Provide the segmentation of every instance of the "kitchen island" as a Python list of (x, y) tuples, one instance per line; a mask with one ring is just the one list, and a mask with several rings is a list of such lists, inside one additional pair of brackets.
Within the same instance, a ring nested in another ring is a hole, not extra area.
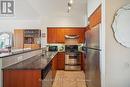
[[(48, 84), (48, 86), (49, 87), (50, 84), (51, 86), (52, 81), (50, 80), (52, 80), (56, 72), (56, 70), (53, 64), (54, 64), (53, 61), (54, 63), (53, 59), (54, 60), (57, 53), (58, 52), (46, 52), (44, 55), (40, 54), (42, 55), (37, 55), (33, 57), (26, 60), (20, 62), (16, 64), (3, 68), (3, 87), (47, 87), (47, 86)], [(49, 72), (51, 76), (52, 77), (47, 78), (47, 80), (49, 79), (50, 81), (44, 82), (43, 80), (47, 77), (48, 77)], [(49, 83), (47, 84), (43, 84), (45, 83)]]

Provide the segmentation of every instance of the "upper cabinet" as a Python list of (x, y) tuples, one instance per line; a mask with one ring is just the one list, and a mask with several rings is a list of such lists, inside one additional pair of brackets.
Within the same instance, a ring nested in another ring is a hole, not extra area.
[(41, 36), (41, 30), (37, 29), (25, 29), (27, 30), (19, 29), (15, 29), (14, 32), (14, 47), (17, 49), (28, 48), (35, 49), (40, 48), (40, 44), (41, 44), (40, 40)]
[(95, 26), (100, 23), (101, 23), (101, 5), (100, 5), (89, 18), (88, 21), (89, 19), (89, 27), (91, 28)]
[(14, 47), (20, 49), (24, 48), (24, 38), (23, 40), (24, 36), (24, 30), (20, 29), (15, 29), (14, 32)]
[[(47, 31), (47, 42), (50, 43), (56, 43), (56, 39), (57, 39), (56, 35), (57, 33), (55, 28), (51, 29), (53, 28), (48, 28)], [(49, 38), (48, 39), (48, 37), (49, 37)]]
[(56, 37), (56, 42), (59, 43), (64, 43), (65, 39), (64, 37), (65, 33), (64, 29), (57, 28), (56, 31), (57, 34), (56, 35), (57, 39)]
[(53, 27), (47, 29), (47, 42), (50, 43), (65, 43), (65, 35), (79, 35), (79, 41), (77, 42), (82, 43), (84, 43), (85, 39), (85, 28), (51, 28)]

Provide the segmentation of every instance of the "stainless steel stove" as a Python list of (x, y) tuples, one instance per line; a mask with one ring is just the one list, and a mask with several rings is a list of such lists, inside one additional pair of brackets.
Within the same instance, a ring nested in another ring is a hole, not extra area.
[(81, 70), (81, 66), (80, 57), (80, 53), (66, 53), (65, 56), (65, 70)]
[(80, 58), (80, 53), (78, 51), (78, 45), (66, 45), (65, 48), (65, 70), (81, 70), (81, 64), (80, 60), (81, 56)]
[(65, 70), (81, 70), (81, 66), (80, 62), (81, 64), (80, 60), (81, 56), (80, 58), (80, 53), (78, 51), (78, 42), (79, 36), (77, 35), (65, 35)]

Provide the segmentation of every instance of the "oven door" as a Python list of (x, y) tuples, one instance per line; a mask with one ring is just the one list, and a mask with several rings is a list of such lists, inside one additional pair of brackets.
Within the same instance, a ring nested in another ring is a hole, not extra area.
[(79, 65), (80, 63), (80, 56), (78, 55), (72, 55), (66, 54), (65, 57), (65, 64), (72, 65)]

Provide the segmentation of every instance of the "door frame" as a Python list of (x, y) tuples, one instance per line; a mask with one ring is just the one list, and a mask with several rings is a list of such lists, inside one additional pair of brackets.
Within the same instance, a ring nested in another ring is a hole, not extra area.
[(101, 87), (105, 87), (106, 86), (105, 84), (106, 80), (105, 82), (106, 78), (105, 80), (106, 65), (106, 61), (105, 57), (106, 59), (105, 54), (105, 41), (106, 39), (105, 40), (106, 36), (105, 28), (106, 30), (105, 21), (105, 14), (106, 16), (105, 11), (105, 0), (102, 0), (101, 4), (102, 3), (101, 9), (102, 11), (101, 18), (100, 31), (100, 50), (101, 48), (100, 57), (100, 70), (101, 74), (100, 72), (101, 76), (100, 75), (101, 79)]

